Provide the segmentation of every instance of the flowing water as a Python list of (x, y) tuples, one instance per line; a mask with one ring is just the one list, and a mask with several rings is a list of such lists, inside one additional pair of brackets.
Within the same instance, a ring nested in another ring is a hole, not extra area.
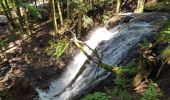
[[(67, 66), (67, 70), (62, 74), (60, 78), (55, 81), (51, 83), (50, 88), (48, 91), (49, 92), (44, 92), (38, 89), (37, 90), (39, 94), (40, 100), (50, 100), (54, 98), (54, 96), (55, 96), (61, 93), (71, 82), (75, 77), (83, 65), (84, 63), (87, 59), (87, 58), (81, 51), (80, 53), (76, 55), (72, 62)], [(100, 42), (105, 40), (105, 41), (110, 39), (117, 33), (117, 28), (114, 29), (114, 32), (110, 32), (105, 28), (100, 28), (96, 29), (94, 32), (90, 33), (92, 34), (90, 37), (85, 43), (93, 49), (95, 49)], [(86, 47), (84, 47), (84, 49), (90, 56), (91, 54), (93, 52)], [(55, 99), (53, 100), (56, 100), (56, 96)]]
[[(162, 26), (166, 19), (167, 18), (163, 15), (144, 14), (129, 21), (131, 22), (127, 23), (123, 23), (109, 31), (107, 29), (103, 28), (99, 28), (92, 32), (90, 38), (85, 43), (93, 49), (95, 49), (96, 48), (100, 57), (103, 53), (102, 61), (106, 64), (111, 65), (119, 65), (125, 63), (130, 60), (132, 56), (136, 53), (138, 45), (139, 42), (145, 38), (149, 39), (153, 37), (156, 33)], [(108, 77), (109, 73), (104, 70), (94, 63), (92, 62), (86, 63), (87, 58), (81, 51), (67, 67), (67, 70), (62, 74), (60, 78), (55, 81), (51, 83), (49, 90), (45, 91), (43, 91), (39, 89), (37, 89), (37, 91), (39, 95), (39, 100), (69, 100), (73, 99), (87, 91), (92, 87), (94, 86), (102, 80)], [(88, 52), (90, 56), (93, 52), (86, 47), (83, 48)]]

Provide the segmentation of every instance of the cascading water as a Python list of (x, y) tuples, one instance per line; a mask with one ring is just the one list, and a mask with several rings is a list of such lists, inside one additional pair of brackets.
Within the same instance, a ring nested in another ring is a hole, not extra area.
[[(152, 38), (152, 36), (156, 34), (156, 33), (162, 26), (166, 19), (166, 16), (161, 14), (162, 15), (156, 14), (158, 15), (150, 14), (144, 14), (142, 15), (137, 17), (131, 20), (130, 21), (129, 23), (125, 23), (121, 24), (115, 28), (114, 28), (109, 31), (108, 30), (104, 28), (100, 28), (94, 31), (87, 42), (85, 43), (93, 49), (97, 48), (96, 49), (100, 57), (103, 53), (102, 61), (106, 64), (111, 65), (119, 65), (128, 61), (136, 52), (138, 43), (145, 38)], [(85, 63), (87, 59), (85, 55), (83, 53), (79, 53), (69, 65), (66, 71), (62, 74), (60, 78), (55, 81), (51, 83), (50, 88), (47, 92), (37, 89), (37, 91), (39, 95), (39, 99), (42, 100), (68, 100), (72, 99), (86, 91), (91, 87), (94, 86), (102, 80), (108, 77), (109, 73), (104, 70), (94, 63), (93, 62)], [(92, 52), (86, 47), (83, 48), (87, 51), (89, 55), (93, 53)], [(83, 67), (83, 70), (80, 69)]]
[[(84, 63), (87, 59), (87, 57), (81, 52), (75, 56), (74, 60), (67, 66), (67, 70), (62, 74), (60, 78), (55, 81), (51, 83), (50, 88), (48, 92), (44, 92), (38, 89), (37, 90), (39, 94), (40, 100), (50, 100), (54, 98), (54, 96), (55, 96), (61, 93), (71, 82), (75, 77), (83, 65)], [(90, 37), (85, 43), (90, 47), (93, 49), (95, 49), (100, 42), (102, 41), (111, 39), (117, 32), (117, 28), (114, 29), (114, 32), (110, 32), (105, 28), (99, 28), (95, 30)], [(84, 49), (90, 56), (91, 54), (93, 52), (86, 47), (84, 47)], [(53, 100), (56, 100), (56, 96), (55, 99)]]

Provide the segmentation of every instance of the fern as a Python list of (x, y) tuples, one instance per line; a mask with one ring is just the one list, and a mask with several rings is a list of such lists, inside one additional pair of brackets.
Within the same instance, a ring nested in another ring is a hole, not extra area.
[(50, 42), (50, 47), (46, 49), (46, 51), (48, 55), (52, 55), (53, 57), (58, 58), (62, 55), (69, 46), (70, 42), (66, 39), (62, 39), (56, 42), (55, 40), (50, 41), (49, 44)]

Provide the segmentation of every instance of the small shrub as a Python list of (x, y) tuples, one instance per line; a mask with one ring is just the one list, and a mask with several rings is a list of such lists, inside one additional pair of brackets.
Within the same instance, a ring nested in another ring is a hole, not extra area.
[(0, 40), (0, 50), (4, 50), (6, 46), (7, 48), (8, 44), (6, 41), (2, 40)]
[(128, 90), (120, 87), (115, 87), (114, 89), (110, 90), (107, 91), (107, 93), (111, 98), (111, 100), (132, 100), (132, 96), (130, 94)]
[(50, 43), (50, 47), (46, 49), (47, 54), (50, 55), (51, 55), (55, 58), (59, 58), (65, 51), (69, 46), (69, 42), (70, 43), (67, 39), (62, 39), (64, 40), (60, 40), (56, 42), (55, 40), (52, 40), (48, 43)]
[(155, 86), (154, 85), (150, 83), (148, 86), (148, 88), (143, 96), (143, 97), (140, 98), (140, 100), (159, 100), (159, 98), (161, 94), (160, 92), (159, 94), (158, 90), (157, 92)]
[(126, 87), (127, 84), (131, 82), (130, 81), (127, 77), (117, 77), (114, 79), (114, 83), (118, 86), (122, 87)]
[(105, 93), (100, 92), (96, 92), (93, 94), (89, 94), (81, 99), (82, 100), (109, 100), (109, 96)]

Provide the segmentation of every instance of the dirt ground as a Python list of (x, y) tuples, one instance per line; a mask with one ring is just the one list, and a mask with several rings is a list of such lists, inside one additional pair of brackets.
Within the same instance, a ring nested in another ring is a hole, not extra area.
[(45, 51), (49, 44), (48, 42), (52, 39), (53, 39), (53, 36), (49, 34), (51, 29), (48, 29), (50, 24), (51, 23), (44, 23), (46, 24), (40, 23), (42, 24), (37, 27), (36, 33), (32, 38), (24, 40), (21, 40), (21, 37), (15, 38), (18, 40), (15, 40), (17, 44), (18, 45), (14, 46), (15, 48), (4, 54), (0, 53), (0, 96), (2, 100), (33, 100), (36, 96), (37, 95), (35, 90), (35, 86), (36, 88), (47, 89), (48, 87), (50, 82), (58, 77), (64, 69), (64, 68), (73, 57), (79, 51), (75, 48), (74, 44), (60, 59), (55, 59), (50, 56), (49, 57)]

